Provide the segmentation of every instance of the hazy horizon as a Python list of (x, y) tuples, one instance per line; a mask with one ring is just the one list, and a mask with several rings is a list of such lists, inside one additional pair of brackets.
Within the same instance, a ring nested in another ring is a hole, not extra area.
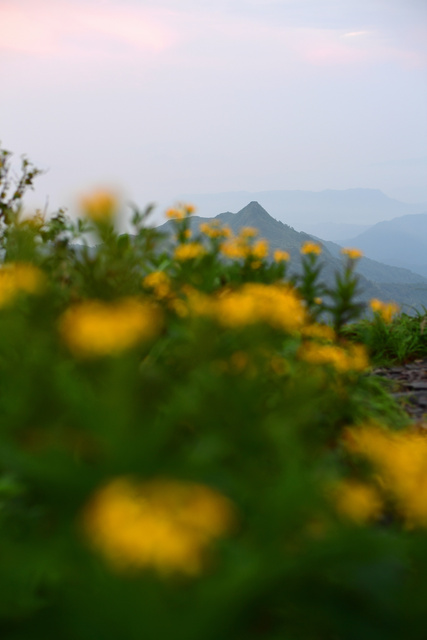
[(48, 197), (50, 211), (64, 205), (72, 211), (81, 192), (107, 185), (141, 206), (155, 201), (159, 211), (184, 195), (241, 191), (378, 189), (403, 202), (427, 202), (427, 3), (419, 0), (221, 0), (214, 5), (202, 0), (25, 0), (0, 0), (1, 39), (0, 64), (5, 89), (0, 106), (0, 142), (18, 157), (23, 154), (48, 173), (39, 178), (30, 205), (44, 208)]

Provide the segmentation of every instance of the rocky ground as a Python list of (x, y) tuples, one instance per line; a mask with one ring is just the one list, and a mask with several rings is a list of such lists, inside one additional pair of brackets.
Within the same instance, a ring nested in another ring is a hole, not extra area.
[(418, 423), (425, 423), (425, 428), (427, 428), (427, 359), (422, 359), (406, 364), (398, 366), (376, 368), (372, 374), (380, 376), (392, 381), (390, 392), (399, 402), (412, 419)]

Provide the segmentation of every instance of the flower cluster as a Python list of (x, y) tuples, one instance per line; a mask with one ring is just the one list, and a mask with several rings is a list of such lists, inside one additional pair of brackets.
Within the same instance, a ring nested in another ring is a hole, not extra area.
[(302, 302), (294, 290), (284, 285), (267, 285), (259, 283), (248, 283), (237, 289), (226, 289), (213, 296), (208, 296), (193, 290), (187, 291), (187, 301), (190, 312), (196, 315), (212, 317), (221, 325), (228, 328), (239, 328), (262, 323), (287, 332), (292, 332), (300, 330), (306, 322), (306, 312)]
[(40, 293), (44, 285), (44, 278), (43, 274), (38, 268), (33, 265), (24, 263), (6, 263), (0, 270), (0, 308), (9, 304), (21, 293), (32, 294)]
[(346, 518), (358, 524), (363, 524), (380, 516), (383, 508), (383, 502), (379, 493), (375, 488), (363, 482), (354, 480), (343, 480), (330, 488), (330, 494), (333, 501), (338, 512)]
[(245, 259), (248, 254), (248, 247), (246, 243), (234, 238), (221, 244), (221, 253), (226, 257), (232, 260), (236, 260)]
[(114, 194), (108, 191), (100, 191), (92, 193), (92, 194), (81, 199), (81, 207), (86, 216), (96, 223), (110, 222), (112, 220), (116, 213), (118, 206), (118, 199)]
[(167, 298), (172, 294), (171, 285), (171, 281), (168, 275), (163, 271), (154, 271), (149, 274), (143, 279), (143, 284), (147, 289), (152, 290), (157, 298), (162, 299)]
[(344, 248), (342, 249), (341, 250), (341, 254), (348, 257), (351, 260), (355, 260), (359, 259), (363, 256), (363, 252), (360, 250), (356, 248)]
[(289, 252), (282, 250), (278, 250), (280, 249), (274, 251), (273, 258), (275, 262), (286, 262), (290, 260), (290, 256)]
[(269, 249), (269, 244), (265, 239), (253, 240), (258, 235), (258, 231), (252, 227), (243, 227), (240, 231), (238, 236), (231, 237), (220, 245), (221, 253), (226, 257), (232, 260), (248, 260), (252, 262), (255, 269), (261, 266), (261, 261), (265, 259), (268, 255)]
[(257, 237), (259, 233), (258, 231), (259, 230), (254, 227), (246, 226), (241, 229), (239, 234), (241, 238), (248, 239)]
[(399, 311), (399, 305), (393, 302), (384, 302), (378, 299), (372, 299), (370, 302), (370, 306), (373, 312), (379, 316), (386, 324), (390, 324), (395, 316)]
[(345, 347), (340, 346), (336, 344), (320, 344), (316, 342), (305, 342), (299, 350), (299, 357), (306, 362), (315, 365), (331, 365), (337, 372), (344, 373), (350, 371), (361, 372), (366, 370), (369, 366), (369, 361), (365, 346), (356, 344), (350, 344)]
[(302, 244), (300, 251), (302, 255), (320, 255), (322, 252), (322, 246), (317, 243), (311, 241), (307, 241)]
[(180, 573), (197, 576), (203, 569), (207, 550), (214, 540), (231, 532), (235, 519), (234, 509), (230, 501), (217, 491), (203, 485), (173, 480), (157, 479), (138, 483), (127, 477), (118, 477), (96, 492), (84, 511), (83, 526), (91, 544), (103, 554), (113, 567), (119, 570), (152, 568), (161, 574)]
[(423, 433), (403, 431), (399, 432), (392, 432), (375, 424), (368, 424), (361, 427), (349, 429), (346, 435), (346, 445), (351, 452), (359, 454), (371, 461), (375, 469), (375, 476), (379, 488), (395, 501), (397, 508), (409, 525), (427, 526), (427, 438)]
[(201, 233), (212, 239), (230, 238), (232, 234), (231, 228), (227, 225), (222, 226), (219, 222), (214, 220), (210, 223), (202, 223), (199, 228)]
[(160, 332), (162, 321), (159, 310), (151, 303), (135, 298), (124, 298), (115, 302), (108, 303), (97, 300), (84, 301), (69, 308), (60, 319), (59, 330), (64, 341), (72, 353), (76, 356), (86, 358), (118, 354), (144, 340), (149, 340), (155, 337)]
[(175, 208), (171, 208), (167, 210), (165, 215), (168, 219), (180, 221), (186, 219), (195, 212), (195, 207), (190, 204), (186, 204)]
[(307, 325), (303, 328), (301, 332), (304, 337), (317, 339), (321, 341), (333, 342), (336, 338), (335, 331), (330, 326), (319, 323), (313, 323)]
[(198, 242), (189, 242), (184, 244), (180, 244), (175, 248), (174, 253), (174, 258), (180, 262), (183, 262), (196, 259), (206, 254), (206, 250), (202, 244)]

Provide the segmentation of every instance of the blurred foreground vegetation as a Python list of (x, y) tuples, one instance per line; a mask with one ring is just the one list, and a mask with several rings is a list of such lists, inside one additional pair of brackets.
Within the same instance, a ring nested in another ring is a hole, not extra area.
[[(303, 273), (287, 279), (288, 254), (280, 250), (270, 257), (266, 243), (250, 227), (233, 236), (227, 227), (203, 224), (198, 234), (189, 234), (190, 206), (182, 205), (166, 213), (175, 226), (174, 247), (162, 251), (158, 232), (147, 225), (148, 211), (132, 210), (133, 234), (119, 236), (114, 225), (120, 207), (111, 193), (94, 193), (82, 202), (82, 218), (73, 223), (62, 211), (46, 220), (40, 213), (27, 220), (21, 216), (22, 197), (38, 173), (26, 160), (19, 179), (11, 179), (9, 154), (2, 152), (0, 170), (0, 217), (3, 264), (0, 270), (0, 548), (0, 637), (9, 640), (142, 640), (256, 640), (424, 639), (427, 584), (427, 441), (421, 426), (411, 425), (378, 378), (369, 374), (371, 359), (393, 361), (423, 356), (423, 318), (407, 320), (391, 305), (373, 301), (373, 319), (356, 322), (363, 308), (354, 303), (358, 282), (353, 270), (360, 253), (346, 249), (332, 289), (320, 285), (319, 245), (307, 242), (302, 248)], [(403, 353), (399, 352), (405, 325), (411, 336)], [(95, 249), (84, 242), (89, 231), (98, 238)]]

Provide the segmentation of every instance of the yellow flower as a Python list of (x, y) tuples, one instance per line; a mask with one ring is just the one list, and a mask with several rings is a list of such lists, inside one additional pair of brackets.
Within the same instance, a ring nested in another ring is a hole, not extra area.
[(174, 255), (175, 259), (179, 261), (185, 261), (194, 259), (198, 258), (202, 256), (206, 253), (206, 250), (201, 243), (195, 242), (192, 242), (184, 244), (179, 245), (175, 248)]
[(353, 344), (346, 347), (349, 355), (350, 369), (356, 371), (362, 372), (367, 370), (370, 366), (369, 357), (366, 349), (364, 345), (360, 344)]
[(381, 514), (382, 506), (382, 501), (378, 491), (374, 488), (364, 483), (352, 480), (354, 481), (343, 481), (332, 487), (330, 492), (332, 498), (339, 513), (358, 524), (362, 524), (370, 520), (377, 518)]
[(372, 462), (376, 469), (379, 486), (393, 496), (400, 511), (404, 516), (409, 525), (427, 526), (427, 437), (423, 434), (403, 431), (399, 432), (391, 432), (377, 424), (370, 423), (359, 427), (355, 427), (347, 431), (345, 443), (348, 449), (364, 456)]
[(169, 308), (178, 315), (178, 316), (183, 318), (188, 316), (189, 315), (189, 311), (188, 306), (182, 299), (178, 298), (175, 298), (170, 301)]
[(267, 241), (263, 239), (262, 240), (258, 240), (251, 248), (251, 256), (258, 260), (262, 260), (263, 259), (268, 255), (269, 245)]
[(290, 255), (287, 251), (279, 250), (275, 250), (273, 255), (274, 261), (279, 262), (289, 261), (290, 259)]
[(110, 303), (94, 300), (84, 301), (69, 308), (60, 319), (59, 328), (61, 336), (72, 353), (78, 357), (87, 358), (117, 354), (132, 347), (142, 341), (154, 338), (159, 332), (161, 328), (161, 319), (160, 311), (151, 303), (132, 298), (125, 298), (118, 301)]
[(175, 208), (171, 208), (167, 210), (165, 214), (168, 219), (183, 220), (185, 217), (185, 213), (183, 210)]
[(343, 373), (350, 371), (360, 372), (366, 370), (369, 365), (368, 357), (365, 348), (361, 345), (350, 345), (346, 348), (331, 344), (321, 344), (313, 342), (307, 342), (299, 350), (298, 354), (301, 359), (309, 363), (316, 365), (329, 365), (334, 367), (338, 372)]
[[(227, 241), (221, 244), (220, 251), (227, 257), (233, 260), (245, 259), (250, 257), (257, 261), (264, 259), (268, 254), (269, 247), (268, 242), (264, 239), (259, 240), (252, 245), (250, 245), (246, 237), (241, 233), (238, 237)], [(247, 230), (251, 230), (251, 228), (246, 228)]]
[(202, 233), (207, 236), (213, 239), (220, 238), (227, 238), (231, 237), (232, 233), (230, 227), (227, 225), (221, 226), (218, 221), (213, 221), (210, 223), (204, 223), (200, 224), (199, 228)]
[(247, 226), (249, 227), (244, 227), (240, 229), (239, 234), (239, 236), (245, 239), (252, 238), (256, 237), (257, 236), (259, 232), (256, 228)]
[(221, 253), (228, 258), (235, 260), (243, 259), (247, 257), (249, 252), (249, 247), (238, 239), (231, 239), (221, 244), (220, 249)]
[(301, 329), (306, 321), (306, 313), (302, 302), (294, 290), (284, 285), (269, 285), (258, 283), (246, 283), (237, 290), (225, 289), (215, 295), (209, 296), (193, 289), (186, 289), (188, 309), (193, 316), (203, 316), (211, 318), (224, 327), (237, 329), (256, 324), (265, 324), (284, 331), (292, 333)]
[(399, 311), (399, 307), (396, 303), (392, 302), (385, 303), (378, 299), (372, 299), (370, 302), (370, 306), (373, 312), (379, 315), (383, 320), (387, 324), (391, 323), (394, 317)]
[(149, 274), (143, 279), (143, 283), (146, 288), (152, 289), (157, 297), (161, 299), (169, 296), (171, 292), (170, 279), (168, 275), (163, 271), (154, 271)]
[(304, 326), (301, 332), (303, 336), (333, 342), (336, 337), (335, 331), (330, 326), (317, 323)]
[(186, 297), (186, 304), (187, 314), (191, 312), (194, 316), (210, 316), (214, 315), (215, 309), (215, 300), (213, 297), (199, 291), (190, 287), (186, 287), (184, 292)]
[(235, 514), (231, 502), (221, 494), (203, 485), (173, 480), (157, 479), (138, 483), (127, 477), (120, 477), (113, 480), (95, 494), (83, 512), (83, 526), (87, 536), (93, 547), (100, 551), (113, 567), (118, 570), (151, 568), (163, 575), (177, 572), (192, 575), (198, 575), (204, 568), (207, 550), (214, 540), (231, 532), (235, 522)]
[(355, 260), (359, 259), (363, 257), (363, 253), (361, 250), (354, 248), (344, 248), (342, 249), (341, 250), (341, 254), (346, 256), (351, 260)]
[(195, 207), (191, 204), (185, 204), (180, 206), (177, 208), (171, 208), (166, 211), (166, 217), (170, 219), (174, 219), (179, 221), (184, 219), (192, 215), (195, 211)]
[(81, 199), (81, 206), (86, 216), (96, 222), (110, 222), (116, 214), (118, 206), (118, 202), (117, 198), (113, 193), (106, 191), (98, 191)]
[(317, 243), (310, 241), (306, 241), (302, 245), (300, 250), (301, 254), (305, 255), (310, 254), (320, 255), (322, 252), (322, 247)]
[(301, 301), (293, 290), (284, 286), (276, 285), (267, 285), (259, 283), (247, 283), (238, 290), (222, 292), (216, 301), (214, 308), (217, 321), (225, 327), (241, 327), (259, 323), (263, 323), (288, 332), (293, 332), (300, 329), (305, 322), (305, 311)]
[(0, 269), (0, 307), (8, 305), (21, 293), (36, 294), (41, 292), (45, 284), (44, 276), (41, 270), (31, 264), (23, 263), (6, 263)]

